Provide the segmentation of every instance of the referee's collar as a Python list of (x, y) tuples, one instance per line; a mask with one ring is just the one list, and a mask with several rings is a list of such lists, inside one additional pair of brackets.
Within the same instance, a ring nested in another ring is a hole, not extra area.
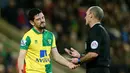
[(101, 24), (101, 22), (96, 22), (95, 25), (97, 24)]
[(94, 25), (90, 27), (91, 29), (95, 27), (96, 26), (101, 24), (101, 22), (97, 22), (93, 24)]
[(32, 29), (35, 33), (40, 34), (44, 33), (45, 30), (41, 33), (38, 31), (33, 27)]

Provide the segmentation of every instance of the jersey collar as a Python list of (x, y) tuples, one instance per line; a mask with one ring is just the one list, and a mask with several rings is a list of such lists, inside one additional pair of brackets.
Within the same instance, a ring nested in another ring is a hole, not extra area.
[[(42, 34), (33, 27), (32, 29), (35, 33), (40, 34)], [(44, 31), (43, 32), (44, 34)]]

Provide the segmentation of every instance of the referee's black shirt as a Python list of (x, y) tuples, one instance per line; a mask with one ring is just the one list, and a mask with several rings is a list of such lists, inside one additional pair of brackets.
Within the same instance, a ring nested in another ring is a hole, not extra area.
[(86, 43), (86, 53), (90, 52), (94, 52), (98, 53), (98, 57), (86, 63), (87, 68), (102, 67), (109, 67), (110, 65), (110, 48), (109, 43), (110, 41), (109, 36), (107, 32), (103, 26), (99, 23), (95, 24), (89, 31), (88, 36)]

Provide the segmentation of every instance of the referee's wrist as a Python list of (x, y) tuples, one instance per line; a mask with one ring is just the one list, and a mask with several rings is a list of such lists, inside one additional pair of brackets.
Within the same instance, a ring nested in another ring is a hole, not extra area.
[(81, 62), (79, 57), (78, 60), (78, 64), (82, 63)]

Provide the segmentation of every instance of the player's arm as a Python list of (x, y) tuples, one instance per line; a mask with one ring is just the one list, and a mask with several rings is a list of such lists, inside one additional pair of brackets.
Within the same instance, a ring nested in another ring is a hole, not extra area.
[(55, 61), (57, 61), (59, 63), (68, 67), (72, 64), (64, 58), (64, 57), (60, 55), (57, 49), (58, 48), (53, 48), (52, 51), (52, 55)]
[(18, 69), (19, 73), (23, 73), (23, 72), (24, 68), (23, 70), (24, 66), (24, 61), (26, 54), (27, 50), (20, 49), (19, 55), (18, 58)]
[(64, 58), (64, 57), (60, 55), (56, 47), (56, 44), (54, 34), (53, 36), (53, 40), (51, 53), (53, 58), (54, 58), (55, 61), (61, 64), (70, 68), (71, 69), (73, 69), (77, 67), (77, 65), (75, 65)]
[(31, 42), (30, 37), (28, 36), (24, 36), (21, 41), (20, 48), (20, 50), (18, 58), (18, 69), (19, 73), (23, 73), (24, 69), (24, 61), (27, 51), (28, 48)]

